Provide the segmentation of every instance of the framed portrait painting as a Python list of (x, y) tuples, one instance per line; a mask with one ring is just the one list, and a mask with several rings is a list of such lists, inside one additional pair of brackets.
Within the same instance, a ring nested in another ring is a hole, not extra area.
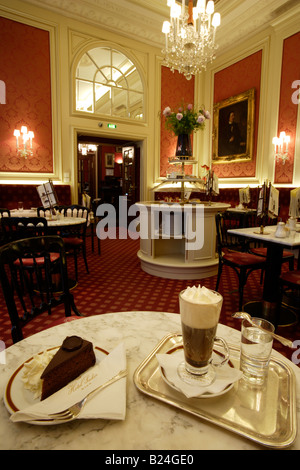
[(105, 153), (105, 167), (108, 168), (114, 168), (114, 154), (112, 153)]
[(255, 90), (254, 88), (247, 91), (219, 102), (214, 105), (213, 120), (213, 150), (212, 163), (225, 163), (251, 161), (253, 157), (254, 116), (255, 108)]

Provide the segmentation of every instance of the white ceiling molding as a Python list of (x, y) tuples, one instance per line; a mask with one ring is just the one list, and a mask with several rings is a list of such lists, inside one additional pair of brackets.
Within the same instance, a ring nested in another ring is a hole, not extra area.
[[(167, 7), (167, 0), (23, 0), (23, 3), (32, 4), (97, 27), (132, 38), (161, 49), (164, 43), (164, 36), (161, 30), (163, 21), (169, 18), (169, 7)], [(215, 0), (216, 9), (221, 15), (221, 25), (218, 29), (217, 38), (219, 45), (219, 53), (233, 46), (270, 25), (276, 19), (298, 4), (300, 9), (299, 0)]]

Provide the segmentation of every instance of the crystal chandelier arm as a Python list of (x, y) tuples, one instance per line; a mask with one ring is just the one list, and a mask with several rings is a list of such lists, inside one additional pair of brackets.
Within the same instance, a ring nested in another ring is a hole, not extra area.
[(173, 71), (176, 69), (179, 73), (183, 73), (188, 80), (194, 75), (206, 68), (207, 63), (212, 61), (215, 57), (215, 51), (217, 47), (215, 43), (216, 28), (220, 25), (221, 18), (219, 13), (214, 13), (214, 0), (209, 0), (206, 6), (206, 0), (198, 0), (196, 8), (193, 7), (193, 0), (189, 0), (188, 11), (186, 14), (185, 0), (182, 0), (182, 5), (177, 4), (174, 0), (168, 0), (168, 5), (170, 8), (170, 21), (163, 24), (163, 32), (165, 35), (165, 50), (162, 51), (165, 57), (165, 65)]

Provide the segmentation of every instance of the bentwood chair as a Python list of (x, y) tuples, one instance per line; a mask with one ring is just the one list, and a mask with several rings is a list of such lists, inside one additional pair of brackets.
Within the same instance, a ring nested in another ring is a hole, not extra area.
[[(4, 217), (10, 217), (10, 210), (5, 208), (0, 208), (0, 214), (1, 220)], [(0, 227), (0, 246), (1, 246), (5, 243), (5, 239), (3, 234), (1, 224)]]
[(285, 296), (286, 300), (287, 298), (289, 308), (291, 307), (296, 310), (298, 315), (300, 314), (300, 252), (299, 255), (296, 270), (290, 270), (285, 272), (281, 274), (280, 278), (281, 300), (283, 301)]
[(68, 253), (73, 253), (74, 258), (76, 281), (78, 280), (78, 264), (77, 259), (78, 253), (82, 252), (83, 257), (87, 273), (89, 273), (89, 271), (86, 253), (86, 234), (89, 218), (90, 209), (84, 206), (78, 205), (71, 205), (69, 206), (64, 206), (61, 211), (61, 216), (74, 218), (78, 217), (85, 218), (85, 223), (81, 224), (77, 224), (65, 226), (62, 232), (61, 231), (61, 235), (65, 243), (66, 251)]
[(0, 208), (0, 216), (3, 217), (10, 217), (11, 215), (10, 210), (6, 208)]
[[(14, 241), (0, 248), (0, 267), (1, 283), (4, 297), (11, 323), (11, 333), (14, 344), (23, 339), (23, 327), (41, 313), (46, 312), (50, 315), (53, 309), (63, 304), (66, 317), (70, 317), (72, 309), (77, 316), (81, 316), (75, 305), (73, 297), (69, 288), (65, 250), (63, 240), (58, 236), (41, 236)], [(28, 269), (26, 260), (30, 260), (31, 270)], [(54, 262), (52, 256), (56, 254)]]
[(47, 220), (41, 217), (3, 217), (1, 220), (1, 224), (3, 236), (5, 243), (11, 242), (20, 239), (29, 238), (43, 235), (47, 235), (48, 231), (48, 227)]
[[(50, 208), (45, 208), (42, 206), (41, 206), (37, 208), (37, 216), (40, 217), (50, 218), (52, 216), (52, 212)], [(60, 213), (65, 207), (64, 205), (57, 205), (53, 207), (53, 208), (56, 213)]]
[(238, 277), (239, 287), (239, 309), (242, 310), (243, 302), (243, 292), (248, 278), (252, 271), (264, 269), (266, 263), (265, 259), (256, 255), (252, 254), (247, 251), (247, 241), (245, 241), (244, 237), (238, 237), (227, 232), (230, 229), (243, 228), (243, 221), (241, 218), (230, 212), (216, 214), (217, 247), (219, 259), (218, 272), (216, 286), (216, 292), (218, 290), (224, 265), (233, 269), (236, 273)]

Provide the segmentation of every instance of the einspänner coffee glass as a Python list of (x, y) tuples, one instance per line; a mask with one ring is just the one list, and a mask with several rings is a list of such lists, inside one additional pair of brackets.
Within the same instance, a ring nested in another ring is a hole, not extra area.
[[(229, 350), (225, 341), (221, 338), (216, 337), (216, 333), (223, 301), (223, 297), (219, 293), (200, 286), (192, 286), (179, 293), (179, 300), (183, 342), (184, 355), (185, 359), (178, 367), (178, 373), (182, 380), (188, 383), (199, 383), (199, 385), (209, 385), (214, 382), (216, 375), (215, 367), (225, 364), (229, 359)], [(217, 361), (212, 358), (213, 349), (215, 343), (221, 343), (224, 352)]]

